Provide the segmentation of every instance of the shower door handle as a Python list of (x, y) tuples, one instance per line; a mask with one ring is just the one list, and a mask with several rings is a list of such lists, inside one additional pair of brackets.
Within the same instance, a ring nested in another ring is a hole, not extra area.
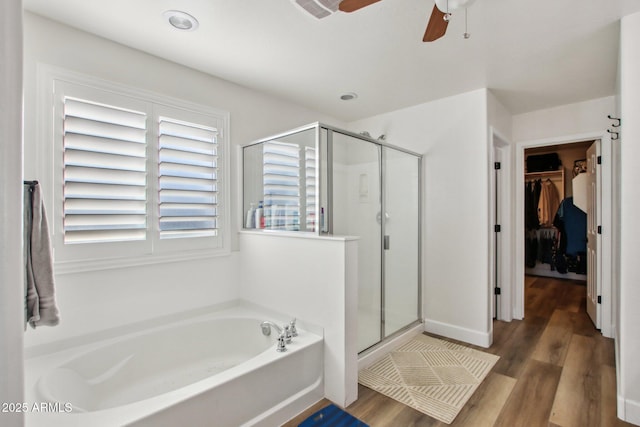
[(385, 235), (383, 241), (383, 246), (385, 250), (388, 250), (390, 247), (390, 237), (389, 235)]
[[(376, 220), (378, 224), (381, 224), (382, 222), (382, 212), (378, 212), (376, 215)], [(384, 214), (384, 216), (385, 222), (389, 220), (389, 215), (386, 211)]]

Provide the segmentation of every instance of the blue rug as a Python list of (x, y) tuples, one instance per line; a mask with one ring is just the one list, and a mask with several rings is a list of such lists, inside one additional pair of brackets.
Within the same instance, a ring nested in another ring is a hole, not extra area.
[(330, 405), (316, 412), (301, 423), (298, 427), (369, 427), (365, 423), (359, 420), (350, 414), (344, 411), (333, 404)]

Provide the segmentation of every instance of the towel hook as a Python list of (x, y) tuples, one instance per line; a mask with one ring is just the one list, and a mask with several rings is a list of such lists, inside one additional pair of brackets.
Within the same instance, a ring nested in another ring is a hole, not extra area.
[(612, 127), (620, 127), (621, 125), (621, 118), (613, 117), (610, 115), (608, 115), (608, 117), (610, 120), (614, 120), (618, 122), (613, 124), (612, 123)]
[(29, 187), (29, 191), (32, 192), (33, 192), (35, 186), (38, 185), (38, 181), (37, 180), (29, 181), (26, 180), (22, 182), (24, 183), (22, 184), (30, 186)]

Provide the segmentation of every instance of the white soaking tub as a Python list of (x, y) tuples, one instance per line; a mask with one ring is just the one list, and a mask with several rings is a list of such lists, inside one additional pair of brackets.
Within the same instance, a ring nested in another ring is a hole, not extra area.
[(120, 426), (124, 425), (147, 426), (225, 426), (258, 425), (271, 426), (280, 424), (323, 396), (323, 345), (321, 336), (298, 328), (299, 334), (284, 352), (276, 352), (276, 331), (269, 336), (263, 336), (260, 324), (263, 320), (271, 320), (278, 325), (284, 323), (241, 306), (224, 311), (134, 333), (114, 339), (28, 360), (26, 365), (29, 405), (34, 405), (27, 412), (27, 426)]

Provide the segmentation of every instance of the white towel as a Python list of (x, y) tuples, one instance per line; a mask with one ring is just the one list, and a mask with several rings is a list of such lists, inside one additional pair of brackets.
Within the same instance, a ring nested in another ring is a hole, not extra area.
[(56, 304), (52, 254), (47, 220), (39, 184), (36, 182), (31, 185), (24, 185), (24, 210), (25, 284), (25, 301), (26, 315), (25, 320), (34, 328), (41, 325), (54, 326), (59, 323), (59, 313)]

